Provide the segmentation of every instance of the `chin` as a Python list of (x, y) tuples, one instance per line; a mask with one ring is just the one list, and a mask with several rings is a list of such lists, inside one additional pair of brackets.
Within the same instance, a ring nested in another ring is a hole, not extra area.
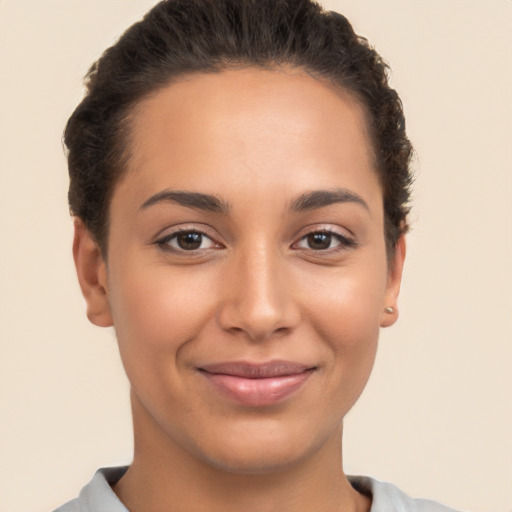
[(303, 453), (298, 451), (286, 450), (281, 449), (277, 452), (268, 446), (264, 448), (260, 447), (254, 450), (244, 450), (244, 453), (218, 453), (214, 454), (206, 460), (208, 465), (224, 472), (245, 475), (267, 475), (279, 473), (288, 469), (294, 466), (301, 460), (306, 458)]
[(294, 429), (284, 428), (283, 422), (271, 422), (265, 425), (252, 425), (248, 428), (233, 429), (231, 433), (225, 433), (216, 440), (211, 438), (208, 442), (208, 446), (204, 445), (198, 448), (197, 456), (209, 465), (225, 472), (248, 475), (256, 475), (275, 474), (297, 466), (303, 461), (315, 456), (323, 447), (340, 438), (337, 434), (338, 429), (330, 435), (318, 436), (299, 428)]

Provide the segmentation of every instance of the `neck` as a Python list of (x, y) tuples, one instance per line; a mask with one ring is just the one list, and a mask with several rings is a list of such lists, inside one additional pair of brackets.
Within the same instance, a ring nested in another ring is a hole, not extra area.
[(343, 472), (341, 443), (342, 435), (342, 426), (322, 445), (301, 460), (279, 467), (274, 467), (264, 471), (240, 473), (220, 468), (195, 456), (173, 440), (152, 422), (147, 413), (134, 412), (135, 452), (133, 462), (126, 474), (114, 487), (114, 491), (131, 512), (167, 512), (172, 509), (187, 512), (276, 512), (368, 512), (371, 501), (354, 491)]

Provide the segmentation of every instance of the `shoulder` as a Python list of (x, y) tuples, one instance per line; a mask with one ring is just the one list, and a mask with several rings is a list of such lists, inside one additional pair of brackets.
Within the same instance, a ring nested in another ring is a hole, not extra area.
[(128, 467), (114, 467), (100, 469), (96, 472), (92, 479), (80, 492), (77, 498), (66, 503), (53, 512), (128, 512), (126, 508), (117, 497), (111, 487), (115, 483), (121, 478), (126, 471)]
[(70, 501), (64, 504), (58, 508), (53, 511), (54, 512), (80, 512), (80, 507), (79, 503), (78, 498)]
[[(372, 504), (370, 512), (458, 512), (454, 510), (431, 500), (411, 498), (395, 486), (389, 483), (379, 481), (370, 477), (350, 476), (349, 480), (353, 487), (360, 492), (372, 498)], [(70, 501), (58, 508), (53, 512), (128, 512), (126, 508), (117, 497), (110, 486), (118, 481), (126, 471), (128, 467), (114, 467), (112, 468), (104, 468), (97, 471), (92, 479), (81, 491), (78, 498)]]
[(453, 509), (434, 501), (423, 499), (414, 499), (409, 496), (392, 484), (374, 479), (369, 477), (355, 476), (350, 476), (349, 480), (352, 486), (360, 492), (372, 498), (372, 504), (370, 512), (458, 512)]

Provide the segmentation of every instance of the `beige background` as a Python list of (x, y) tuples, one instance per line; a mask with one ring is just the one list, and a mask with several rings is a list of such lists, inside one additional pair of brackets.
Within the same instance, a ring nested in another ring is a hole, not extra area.
[[(512, 512), (512, 64), (512, 2), (508, 0), (330, 0), (324, 4), (346, 14), (360, 33), (368, 36), (393, 67), (393, 81), (405, 103), (409, 131), (419, 155), (414, 229), (409, 238), (409, 250), (399, 325), (383, 333), (378, 361), (367, 391), (346, 421), (346, 469), (352, 473), (367, 473), (395, 483), (413, 495), (431, 497), (474, 512)], [(81, 95), (81, 77), (93, 59), (154, 2), (145, 0), (0, 0), (0, 221), (1, 225), (0, 306), (0, 510), (7, 512), (46, 511), (75, 496), (97, 467), (129, 463), (132, 443), (127, 384), (119, 362), (112, 331), (89, 326), (75, 279), (70, 250), (71, 226), (66, 204), (66, 168), (60, 142), (62, 127)]]

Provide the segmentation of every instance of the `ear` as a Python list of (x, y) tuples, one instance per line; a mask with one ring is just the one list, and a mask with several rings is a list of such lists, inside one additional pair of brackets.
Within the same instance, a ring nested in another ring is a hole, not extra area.
[(82, 292), (87, 304), (87, 316), (90, 321), (97, 326), (106, 327), (112, 326), (113, 324), (108, 297), (107, 278), (107, 272), (106, 265), (99, 247), (81, 219), (75, 217), (74, 224), (74, 230), (73, 253), (78, 279)]
[(388, 327), (394, 324), (398, 318), (398, 308), (397, 303), (400, 290), (403, 269), (406, 253), (406, 247), (405, 236), (401, 236), (398, 241), (395, 247), (395, 252), (393, 258), (389, 264), (388, 279), (385, 293), (383, 309), (380, 325), (382, 327)]

